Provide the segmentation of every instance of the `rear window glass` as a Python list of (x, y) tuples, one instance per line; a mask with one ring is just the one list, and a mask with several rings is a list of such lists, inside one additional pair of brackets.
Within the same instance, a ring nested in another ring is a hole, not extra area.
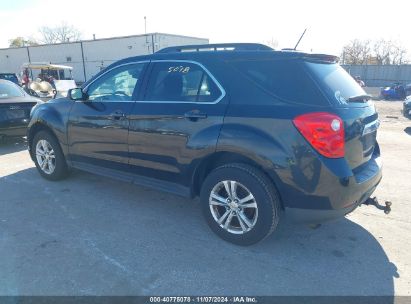
[(316, 63), (306, 62), (307, 67), (312, 73), (314, 77), (320, 84), (330, 98), (340, 104), (347, 104), (348, 98), (358, 96), (365, 95), (366, 93), (350, 75), (338, 64), (334, 64)]
[(22, 90), (14, 84), (12, 83), (0, 82), (0, 98), (23, 97), (24, 95)]
[(15, 74), (0, 74), (0, 79), (3, 79), (11, 81), (16, 83), (18, 82), (18, 78), (17, 77)]
[(242, 61), (232, 61), (231, 64), (244, 74), (248, 78), (260, 87), (269, 93), (287, 102), (315, 105), (329, 105), (325, 98), (321, 94), (316, 84), (307, 73), (301, 61), (293, 60), (246, 60)]

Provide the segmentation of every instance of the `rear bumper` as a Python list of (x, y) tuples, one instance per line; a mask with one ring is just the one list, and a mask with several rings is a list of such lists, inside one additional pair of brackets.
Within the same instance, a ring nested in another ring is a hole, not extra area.
[(22, 137), (27, 135), (27, 125), (22, 125), (20, 126), (16, 126), (8, 128), (0, 128), (0, 136), (15, 137)]
[(335, 210), (315, 210), (295, 208), (285, 208), (286, 217), (294, 222), (302, 223), (306, 223), (310, 224), (311, 223), (315, 224), (329, 221), (337, 219), (342, 217), (356, 209), (360, 204), (356, 204), (347, 208)]
[(302, 223), (320, 223), (334, 220), (343, 217), (354, 210), (368, 199), (372, 194), (375, 190), (379, 183), (381, 179), (380, 179), (375, 186), (367, 191), (356, 201), (352, 205), (338, 209), (322, 210), (312, 209), (290, 208), (285, 208), (286, 217), (292, 221)]
[(0, 136), (16, 137), (25, 136), (27, 135), (27, 129), (29, 122), (29, 117), (22, 117), (24, 118), (0, 120)]
[(366, 164), (357, 170), (354, 175), (341, 178), (331, 174), (327, 175), (327, 181), (323, 180), (328, 187), (317, 192), (315, 196), (308, 195), (305, 202), (299, 204), (294, 206), (289, 206), (285, 205), (285, 211), (286, 217), (296, 222), (311, 223), (319, 223), (339, 218), (351, 212), (368, 199), (376, 189), (382, 178), (382, 165), (381, 158), (378, 154), (378, 157), (374, 157)]

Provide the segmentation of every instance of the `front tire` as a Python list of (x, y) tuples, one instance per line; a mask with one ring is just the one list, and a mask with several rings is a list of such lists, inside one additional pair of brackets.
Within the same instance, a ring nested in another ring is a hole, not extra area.
[(34, 137), (31, 149), (34, 156), (34, 161), (37, 168), (42, 177), (48, 180), (55, 181), (63, 179), (68, 175), (68, 167), (64, 155), (58, 142), (56, 138), (50, 132), (42, 130), (38, 132)]
[(259, 170), (251, 166), (243, 164), (229, 164), (220, 167), (212, 171), (206, 178), (202, 186), (200, 194), (203, 214), (211, 230), (223, 239), (227, 241), (238, 245), (245, 246), (255, 244), (268, 236), (274, 231), (277, 226), (279, 221), (280, 203), (279, 197), (275, 188), (271, 181)]

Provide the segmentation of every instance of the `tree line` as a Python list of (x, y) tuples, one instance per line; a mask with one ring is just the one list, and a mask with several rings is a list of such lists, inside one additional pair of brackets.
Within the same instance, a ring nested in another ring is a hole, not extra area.
[[(375, 41), (367, 40), (355, 39), (344, 45), (341, 55), (341, 64), (348, 64), (359, 65), (366, 64), (395, 65), (409, 63), (407, 49), (399, 43), (391, 40), (381, 39)], [(15, 47), (33, 46), (41, 44), (49, 44), (80, 41), (82, 37), (82, 32), (73, 26), (64, 22), (57, 26), (43, 26), (38, 30), (40, 39), (19, 37), (14, 38), (9, 40), (9, 47)], [(272, 38), (267, 44), (276, 48), (278, 46), (278, 42)]]
[(40, 39), (36, 39), (32, 37), (27, 38), (19, 36), (9, 40), (9, 47), (16, 47), (33, 46), (43, 44), (51, 44), (68, 42), (72, 42), (81, 40), (82, 36), (82, 32), (73, 26), (64, 22), (59, 25), (55, 26), (43, 26), (38, 30)]
[(407, 49), (399, 43), (391, 40), (381, 39), (375, 41), (355, 39), (347, 43), (343, 48), (341, 56), (341, 63), (346, 64), (360, 65), (365, 64), (394, 65), (405, 64), (409, 62), (407, 58)]

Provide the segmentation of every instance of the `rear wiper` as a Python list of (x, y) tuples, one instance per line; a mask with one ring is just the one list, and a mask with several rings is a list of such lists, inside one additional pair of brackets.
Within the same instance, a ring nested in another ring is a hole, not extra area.
[(373, 96), (366, 94), (362, 95), (354, 96), (348, 98), (348, 102), (366, 102), (372, 98), (372, 97)]

